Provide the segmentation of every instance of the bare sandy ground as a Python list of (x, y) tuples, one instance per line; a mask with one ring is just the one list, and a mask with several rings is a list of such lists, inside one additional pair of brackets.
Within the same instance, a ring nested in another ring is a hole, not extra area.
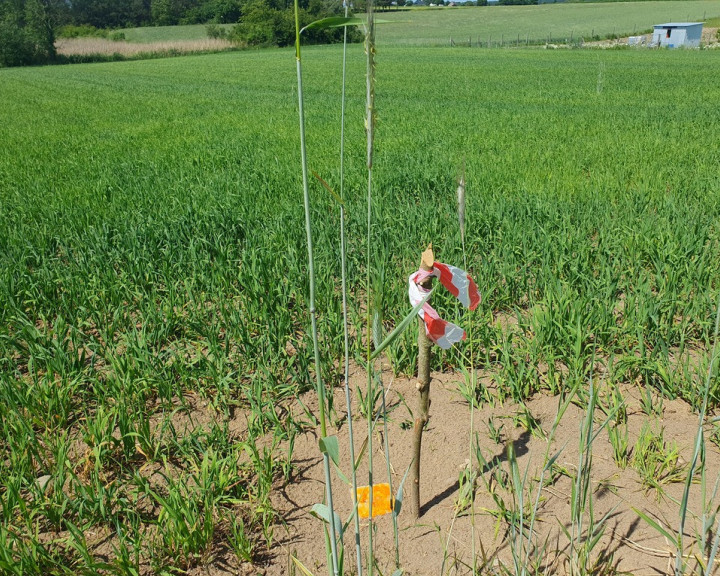
[[(412, 518), (406, 489), (405, 506), (399, 517), (400, 565), (407, 574), (468, 574), (472, 563), (471, 514), (457, 506), (460, 471), (478, 463), (470, 451), (470, 405), (457, 393), (461, 375), (434, 374), (431, 389), (431, 418), (423, 439), (421, 478), (422, 516), (416, 521)], [(599, 564), (598, 574), (627, 573), (639, 576), (667, 574), (673, 561), (670, 544), (636, 514), (638, 509), (676, 530), (683, 483), (666, 484), (662, 492), (643, 487), (636, 469), (617, 467), (606, 431), (601, 431), (593, 446), (592, 481), (595, 519), (610, 514), (604, 534), (592, 555)], [(512, 496), (498, 483), (509, 478), (506, 445), (513, 442), (521, 474), (528, 467), (528, 483), (535, 496), (547, 443), (540, 433), (532, 434), (516, 418), (523, 407), (508, 401), (504, 405), (488, 406), (475, 410), (474, 427), (486, 465), (477, 484), (474, 521), (475, 553), (484, 563), (483, 573), (495, 573), (500, 562), (510, 567), (512, 560), (506, 523), (497, 517), (499, 509), (489, 490), (494, 490), (510, 508), (513, 504)], [(294, 482), (276, 489), (274, 501), (285, 524), (277, 529), (277, 541), (261, 564), (235, 568), (231, 572), (273, 575), (287, 574), (290, 553), (295, 554), (313, 574), (327, 574), (322, 523), (310, 514), (311, 505), (323, 501), (323, 470), (318, 444), (318, 431), (310, 431), (297, 439), (292, 457), (297, 467)], [(585, 412), (571, 404), (560, 423), (550, 449), (551, 455), (560, 449), (559, 468), (542, 491), (536, 530), (540, 541), (548, 544), (540, 561), (549, 575), (567, 573), (568, 540), (561, 527), (569, 528), (571, 487), (578, 463), (580, 427)], [(666, 443), (679, 446), (682, 464), (691, 459), (698, 418), (684, 401), (664, 399), (661, 415), (648, 416), (641, 410), (641, 389), (634, 386), (622, 389), (628, 408), (629, 444), (632, 449), (646, 421), (658, 432), (663, 429)], [(411, 461), (412, 430), (407, 427), (418, 402), (413, 380), (397, 379), (384, 375), (390, 417), (388, 434), (392, 481), (395, 491)], [(378, 566), (384, 575), (395, 572), (395, 552), (391, 516), (377, 518), (375, 541)], [(524, 403), (545, 433), (549, 433), (558, 408), (558, 398), (540, 394)], [(699, 484), (694, 484), (690, 496), (686, 543), (690, 555), (702, 508)], [(351, 490), (336, 473), (333, 477), (336, 509), (343, 519), (351, 517)], [(374, 432), (374, 482), (387, 482), (385, 455), (382, 450), (382, 428)], [(342, 420), (334, 430), (340, 443), (341, 468), (347, 476), (350, 467), (347, 425)], [(708, 441), (707, 465), (710, 485), (720, 474), (720, 450)], [(346, 574), (355, 573), (352, 524), (345, 535)], [(367, 436), (365, 420), (355, 420), (356, 454)], [(335, 388), (335, 406), (342, 417), (345, 404), (342, 389)], [(356, 368), (351, 387), (365, 387), (365, 374)], [(359, 469), (359, 484), (368, 484), (367, 456)], [(199, 569), (195, 573), (229, 573), (215, 565)], [(363, 550), (367, 550), (367, 520), (361, 527)], [(309, 407), (317, 406), (312, 393), (301, 399)], [(488, 427), (500, 430), (500, 437), (491, 440)], [(598, 428), (604, 416), (598, 409), (595, 420)]]

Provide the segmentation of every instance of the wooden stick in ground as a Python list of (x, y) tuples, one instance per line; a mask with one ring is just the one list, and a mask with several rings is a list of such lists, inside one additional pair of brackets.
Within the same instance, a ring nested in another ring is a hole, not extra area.
[[(423, 430), (428, 420), (430, 403), (429, 395), (430, 387), (431, 342), (426, 333), (424, 321), (419, 317), (418, 336), (418, 377), (416, 385), (419, 392), (419, 412), (414, 422), (414, 431), (412, 489), (412, 506), (414, 518), (419, 518), (420, 514), (420, 461)], [(421, 257), (421, 269), (428, 271), (432, 269), (434, 264), (434, 256), (431, 244), (423, 253)], [(429, 277), (419, 285), (426, 289), (430, 289), (433, 277)]]

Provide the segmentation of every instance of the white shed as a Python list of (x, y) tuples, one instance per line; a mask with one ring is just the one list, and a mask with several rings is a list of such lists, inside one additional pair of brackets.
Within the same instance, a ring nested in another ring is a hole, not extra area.
[(703, 23), (670, 23), (655, 25), (654, 28), (652, 42), (653, 45), (671, 48), (680, 47), (699, 47), (701, 38)]

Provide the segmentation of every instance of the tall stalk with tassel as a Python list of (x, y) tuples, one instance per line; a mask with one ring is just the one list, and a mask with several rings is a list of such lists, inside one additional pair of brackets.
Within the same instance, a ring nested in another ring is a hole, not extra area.
[[(358, 512), (357, 493), (358, 489), (355, 457), (351, 397), (349, 383), (349, 328), (347, 298), (347, 272), (345, 226), (344, 162), (346, 86), (347, 56), (347, 40), (348, 30), (346, 25), (343, 30), (342, 82), (341, 97), (340, 163), (340, 197), (342, 201), (340, 207), (341, 281), (342, 301), (344, 332), (344, 387), (346, 404), (349, 440), (349, 450), (350, 454), (354, 529), (357, 575), (362, 576), (362, 555), (360, 541), (360, 526)], [(344, 0), (344, 15), (347, 20), (349, 14), (348, 0)]]
[(367, 404), (366, 410), (367, 424), (368, 454), (368, 547), (369, 551), (368, 566), (368, 575), (373, 576), (375, 561), (373, 539), (374, 532), (373, 511), (373, 448), (372, 444), (373, 432), (373, 416), (374, 384), (372, 370), (372, 319), (371, 290), (372, 203), (374, 126), (375, 122), (374, 95), (375, 65), (375, 26), (372, 0), (367, 0), (367, 13), (365, 47), (366, 57), (366, 116), (365, 120), (367, 145), (366, 150), (367, 174), (367, 233), (366, 256), (366, 293), (368, 301), (366, 308), (366, 340)]
[[(373, 288), (371, 280), (373, 209), (373, 152), (375, 113), (374, 106), (375, 54), (375, 22), (372, 2), (368, 2), (365, 26), (366, 82), (367, 196), (366, 294), (368, 299), (366, 352), (367, 382), (366, 409), (368, 434), (365, 446), (368, 452), (369, 487), (357, 487), (349, 380), (349, 336), (348, 332), (344, 181), (345, 95), (347, 30), (343, 50), (340, 162), (340, 196), (336, 195), (328, 184), (317, 174), (312, 172), (322, 185), (338, 200), (340, 207), (340, 221), (341, 257), (345, 352), (344, 378), (350, 446), (357, 569), (358, 576), (363, 574), (362, 555), (360, 546), (358, 492), (367, 493), (368, 500), (363, 503), (363, 514), (367, 513), (369, 522), (367, 570), (371, 576), (375, 570), (374, 535), (375, 529), (373, 505), (378, 505), (378, 516), (392, 511), (396, 570), (392, 576), (398, 576), (403, 572), (399, 568), (399, 539), (397, 521), (402, 502), (402, 489), (407, 471), (393, 503), (391, 470), (389, 450), (385, 394), (381, 373), (375, 372), (374, 363), (382, 352), (404, 332), (429, 296), (425, 296), (381, 343), (378, 339), (380, 331), (375, 334), (373, 318), (377, 302), (373, 302)], [(321, 433), (320, 448), (324, 458), (328, 505), (314, 505), (312, 513), (327, 523), (326, 535), (328, 566), (332, 563), (332, 573), (336, 576), (343, 571), (343, 553), (338, 551), (345, 528), (333, 510), (329, 470), (329, 457), (338, 465), (338, 445), (336, 437), (327, 437), (325, 421), (325, 391), (320, 377), (314, 297), (314, 276), (312, 254), (312, 241), (305, 146), (301, 58), (299, 36), (305, 30), (312, 30), (362, 24), (361, 20), (349, 16), (345, 5), (345, 17), (331, 17), (316, 21), (300, 30), (296, 0), (296, 52), (299, 100), (301, 147), (310, 279), (310, 306), (317, 371), (317, 389), (320, 402)], [(383, 417), (388, 485), (378, 485), (381, 502), (373, 503), (375, 484), (373, 474), (373, 433), (379, 417)], [(310, 574), (297, 558), (292, 557), (294, 562), (305, 574)], [(378, 411), (374, 404), (379, 392), (383, 397)]]

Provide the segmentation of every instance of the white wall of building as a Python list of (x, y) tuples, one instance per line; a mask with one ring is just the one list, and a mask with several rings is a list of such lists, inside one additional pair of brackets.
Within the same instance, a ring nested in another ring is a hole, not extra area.
[(702, 28), (702, 26), (693, 26), (688, 28), (674, 26), (665, 28), (661, 27), (654, 28), (652, 40), (652, 45), (671, 48), (682, 47), (699, 47)]

